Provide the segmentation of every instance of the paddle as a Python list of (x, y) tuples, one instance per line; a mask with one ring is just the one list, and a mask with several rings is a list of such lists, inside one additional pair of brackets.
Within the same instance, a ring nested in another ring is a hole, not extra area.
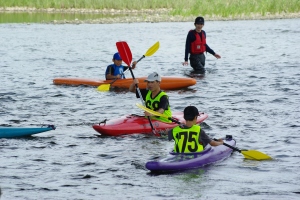
[[(238, 151), (238, 152), (243, 154), (246, 159), (257, 160), (268, 160), (272, 159), (271, 157), (266, 154), (263, 153), (256, 150), (241, 150), (226, 143), (224, 143), (222, 144), (236, 151)], [(217, 141), (217, 139), (213, 139), (216, 141)]]
[(136, 106), (142, 109), (143, 110), (148, 112), (156, 116), (158, 116), (171, 120), (171, 121), (176, 123), (181, 124), (181, 122), (171, 117), (169, 117), (163, 114), (152, 110), (138, 103), (136, 103)]
[(136, 62), (138, 62), (147, 56), (151, 56), (159, 49), (160, 45), (159, 41), (157, 42), (149, 48), (145, 54)]
[(224, 145), (237, 151), (240, 153), (242, 153), (246, 159), (259, 160), (268, 160), (272, 159), (271, 157), (266, 154), (263, 153), (256, 150), (241, 150), (231, 146), (225, 143), (223, 143)]
[[(160, 45), (159, 41), (157, 42), (149, 48), (145, 54), (138, 60), (137, 59), (137, 63), (141, 60), (147, 56), (151, 56), (158, 50)], [(98, 87), (97, 90), (102, 91), (109, 91), (111, 85), (117, 80), (119, 79), (117, 78), (115, 79), (110, 83), (108, 84), (103, 84)], [(125, 62), (129, 67), (131, 65), (129, 65)], [(124, 73), (128, 70), (126, 70), (122, 73)], [(122, 59), (122, 56), (121, 57)]]
[[(97, 90), (100, 91), (109, 91), (110, 90), (110, 86), (116, 81), (119, 79), (117, 78), (115, 78), (111, 83), (107, 84), (102, 84), (99, 86), (98, 86)], [(122, 74), (126, 73), (128, 70), (127, 68)]]
[[(132, 54), (130, 49), (128, 45), (125, 41), (119, 41), (121, 42), (117, 42), (116, 45), (119, 53), (124, 62), (129, 66), (129, 69), (131, 73), (131, 74), (134, 81), (135, 77), (130, 66), (130, 64), (132, 60)], [(144, 100), (143, 102), (142, 96), (140, 90), (138, 86), (138, 84), (135, 84), (137, 90), (141, 100), (141, 101), (144, 106)], [(152, 131), (153, 134), (157, 136), (157, 134), (156, 134), (152, 123), (149, 116), (147, 117), (151, 127)]]
[(110, 89), (110, 85), (111, 85), (117, 80), (119, 79), (117, 78), (115, 78), (111, 83), (107, 84), (102, 84), (99, 86), (98, 86), (97, 90), (100, 91), (109, 91)]

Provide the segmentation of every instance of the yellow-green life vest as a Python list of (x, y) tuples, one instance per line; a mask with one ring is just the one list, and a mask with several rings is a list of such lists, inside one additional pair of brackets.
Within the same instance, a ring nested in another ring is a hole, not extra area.
[[(158, 107), (161, 97), (166, 96), (168, 99), (168, 97), (165, 92), (161, 91), (159, 93), (153, 100), (152, 97), (152, 92), (149, 90), (146, 96), (146, 107), (152, 110), (157, 111), (159, 110), (159, 107)], [(163, 114), (169, 117), (172, 117), (172, 113), (170, 109), (170, 108), (169, 104), (168, 107), (164, 112)], [(171, 122), (171, 120), (162, 117), (156, 116), (152, 118), (159, 120), (160, 121), (167, 122)]]
[(194, 125), (188, 129), (183, 129), (179, 126), (175, 127), (172, 132), (173, 132), (173, 137), (175, 142), (174, 151), (175, 152), (180, 153), (199, 152), (203, 151), (203, 145), (199, 143), (200, 133), (201, 127), (198, 125)]

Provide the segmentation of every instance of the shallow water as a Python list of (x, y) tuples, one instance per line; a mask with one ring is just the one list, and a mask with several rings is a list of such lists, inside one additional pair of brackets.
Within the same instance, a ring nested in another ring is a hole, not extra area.
[(1, 199), (171, 199), (300, 199), (299, 181), (300, 147), (299, 137), (300, 125), (299, 102), (300, 54), (299, 19), (286, 19), (284, 20), (206, 22), (204, 29), (207, 33), (207, 43), (223, 57), (219, 60), (207, 54), (207, 73), (205, 77), (197, 80), (197, 84), (187, 89), (168, 91), (173, 110), (183, 110), (186, 105), (195, 105), (209, 116), (204, 127), (207, 133), (212, 137), (222, 137), (230, 133), (237, 141), (237, 146), (242, 149), (255, 149), (272, 156), (275, 160), (263, 162), (244, 160), (242, 154), (236, 153), (222, 162), (199, 169), (180, 173), (161, 175), (153, 175), (144, 168), (144, 164), (153, 157), (166, 155), (172, 148), (173, 143), (162, 139), (139, 135), (120, 137), (99, 137), (91, 126), (105, 119), (110, 119), (127, 114), (139, 114), (143, 113), (135, 105), (139, 100), (125, 90), (115, 90), (108, 92), (98, 92), (92, 87), (80, 87), (58, 86), (52, 84), (52, 79), (58, 77), (104, 78), (104, 72), (116, 50), (115, 42), (122, 40), (127, 41), (131, 49), (134, 61), (139, 59), (156, 41), (160, 41), (160, 48), (153, 56), (144, 58), (134, 71), (135, 77), (144, 76), (154, 71), (164, 75), (185, 76), (192, 68), (181, 66), (184, 56), (184, 44), (187, 31), (193, 27), (192, 23), (145, 23), (85, 25), (1, 24), (0, 51), (1, 58), (0, 115), (0, 126), (27, 126), (45, 124), (56, 124), (56, 130), (21, 139), (0, 139), (0, 187), (2, 191)]

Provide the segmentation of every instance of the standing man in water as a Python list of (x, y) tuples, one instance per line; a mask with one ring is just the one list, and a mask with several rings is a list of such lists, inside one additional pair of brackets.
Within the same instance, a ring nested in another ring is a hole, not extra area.
[(211, 54), (217, 58), (217, 59), (221, 58), (221, 56), (213, 51), (207, 44), (206, 41), (206, 32), (202, 29), (204, 25), (204, 18), (202, 17), (197, 17), (194, 24), (195, 28), (194, 30), (190, 30), (188, 34), (186, 39), (185, 50), (185, 56), (184, 60), (186, 60), (181, 64), (186, 65), (188, 65), (188, 55), (190, 52), (190, 58), (189, 56), (190, 64), (196, 73), (199, 74), (204, 74), (205, 72), (205, 57), (204, 52), (207, 52)]

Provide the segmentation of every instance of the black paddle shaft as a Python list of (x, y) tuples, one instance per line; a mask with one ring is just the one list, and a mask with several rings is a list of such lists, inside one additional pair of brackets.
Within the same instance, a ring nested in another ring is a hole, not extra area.
[[(129, 69), (133, 79), (134, 81), (135, 77), (132, 70), (130, 66), (129, 65)], [(139, 87), (138, 89), (138, 84), (135, 84), (135, 85), (138, 90), (140, 97), (141, 98), (142, 98), (140, 92)]]
[(145, 58), (145, 55), (144, 55), (136, 62), (138, 63), (141, 59)]
[[(142, 96), (140, 90), (138, 86), (138, 84), (135, 84), (137, 90), (143, 104), (144, 106), (144, 100), (143, 102)], [(155, 130), (151, 121), (150, 117), (148, 115), (147, 117), (149, 122), (152, 130), (154, 131)], [(131, 67), (129, 67), (129, 69), (131, 73), (133, 79), (135, 79), (135, 77), (132, 71)]]
[[(241, 152), (241, 150), (228, 144), (223, 142), (223, 145), (228, 147), (234, 150), (239, 152), (240, 154)], [(215, 141), (219, 141), (218, 140), (214, 138)]]
[(222, 144), (234, 150), (239, 152), (240, 154), (241, 152), (241, 150), (226, 143), (224, 143)]

